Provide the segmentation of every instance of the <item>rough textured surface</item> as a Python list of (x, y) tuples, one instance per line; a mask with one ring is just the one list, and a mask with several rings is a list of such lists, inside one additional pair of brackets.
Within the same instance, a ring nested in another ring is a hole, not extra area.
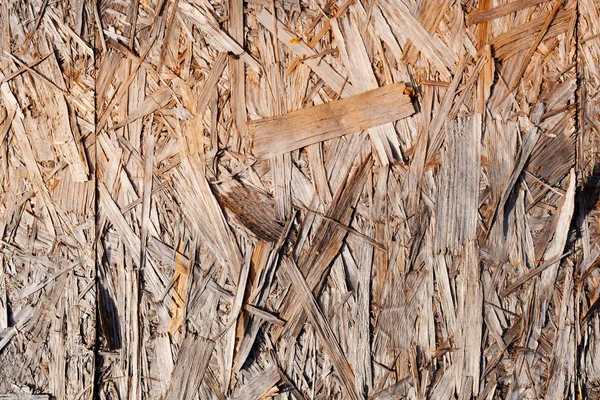
[(30, 1), (0, 0), (0, 399), (471, 399), (600, 399), (600, 228), (599, 95), (600, 91), (600, 3), (596, 0), (100, 0)]

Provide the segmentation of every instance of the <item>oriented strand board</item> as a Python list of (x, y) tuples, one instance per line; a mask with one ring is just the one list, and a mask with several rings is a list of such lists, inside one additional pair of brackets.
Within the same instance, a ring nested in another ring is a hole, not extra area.
[(0, 0), (0, 399), (435, 399), (600, 398), (600, 223), (599, 110), (600, 6), (596, 0), (194, 0), (94, 1)]

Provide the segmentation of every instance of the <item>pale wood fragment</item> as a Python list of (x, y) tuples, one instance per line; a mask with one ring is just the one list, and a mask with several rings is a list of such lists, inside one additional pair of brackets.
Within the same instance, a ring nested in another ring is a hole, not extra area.
[(511, 1), (489, 9), (479, 9), (467, 15), (467, 25), (477, 24), (502, 17), (504, 16), (535, 5), (549, 1), (550, 0), (521, 0), (517, 1)]
[(413, 114), (414, 110), (410, 97), (404, 93), (405, 86), (402, 82), (372, 90), (341, 100), (303, 109), (277, 117), (268, 118), (249, 122), (248, 130), (253, 144), (253, 150), (256, 155), (268, 158), (319, 142), (381, 125), (407, 117)]
[(214, 347), (214, 342), (197, 336), (190, 335), (182, 343), (171, 379), (170, 385), (164, 400), (187, 399), (196, 394), (201, 384), (209, 363)]

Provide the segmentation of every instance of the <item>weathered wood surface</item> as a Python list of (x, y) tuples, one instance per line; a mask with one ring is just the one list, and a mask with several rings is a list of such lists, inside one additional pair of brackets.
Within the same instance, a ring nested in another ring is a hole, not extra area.
[(97, 364), (95, 230), (95, 131), (94, 124), (95, 96), (95, 79), (93, 46), (94, 24), (84, 14), (84, 1), (63, 3), (3, 1), (0, 7), (0, 395), (13, 399), (89, 398), (93, 395)]
[(435, 399), (600, 398), (600, 224), (599, 110), (600, 4), (597, 0), (196, 0), (92, 1), (0, 0), (0, 399)]
[[(305, 108), (280, 116), (250, 121), (248, 128), (249, 137), (252, 142), (254, 154), (261, 157), (269, 158), (331, 139), (369, 129), (385, 126), (414, 114), (414, 108), (410, 97), (405, 92), (407, 87), (402, 83), (396, 83), (349, 97), (345, 99)], [(387, 156), (384, 159), (387, 164)]]

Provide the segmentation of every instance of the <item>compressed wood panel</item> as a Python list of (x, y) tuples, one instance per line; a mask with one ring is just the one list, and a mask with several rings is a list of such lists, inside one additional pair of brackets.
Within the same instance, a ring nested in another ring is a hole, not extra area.
[(0, 398), (239, 399), (390, 399), (599, 398), (598, 266), (598, 74), (600, 7), (592, 0), (475, 0), (471, 1), (365, 0), (191, 0), (20, 2), (9, 0), (0, 3)]

